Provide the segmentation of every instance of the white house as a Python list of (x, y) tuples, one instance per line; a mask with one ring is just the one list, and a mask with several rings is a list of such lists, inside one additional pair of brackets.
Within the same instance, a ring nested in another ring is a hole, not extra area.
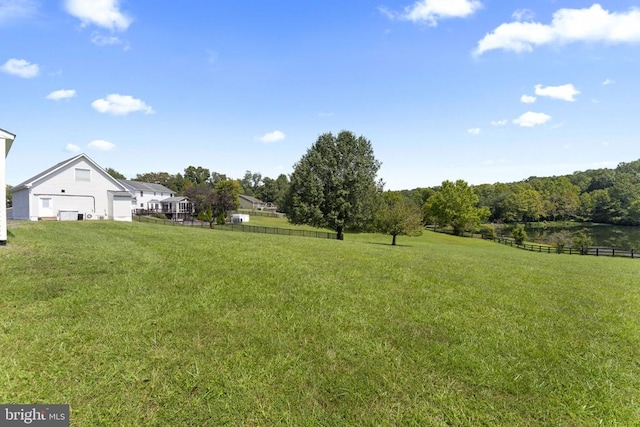
[(119, 179), (118, 182), (123, 185), (132, 196), (131, 205), (132, 212), (141, 211), (159, 211), (162, 207), (160, 201), (166, 198), (173, 197), (175, 196), (174, 191), (160, 184), (142, 182), (131, 180)]
[(15, 135), (8, 132), (0, 128), (0, 246), (6, 245), (7, 241), (7, 217), (6, 208), (7, 204), (6, 185), (6, 156), (7, 156), (15, 138)]
[(25, 220), (53, 219), (58, 220), (84, 220), (109, 219), (119, 221), (131, 221), (131, 195), (124, 186), (93, 161), (86, 154), (80, 154), (76, 156), (59, 163), (16, 186), (12, 189), (13, 197), (13, 218)]
[(132, 194), (132, 213), (137, 214), (159, 213), (164, 214), (173, 219), (184, 218), (192, 214), (193, 210), (191, 202), (186, 197), (180, 196), (176, 196), (174, 191), (160, 184), (129, 180), (120, 179), (119, 182)]

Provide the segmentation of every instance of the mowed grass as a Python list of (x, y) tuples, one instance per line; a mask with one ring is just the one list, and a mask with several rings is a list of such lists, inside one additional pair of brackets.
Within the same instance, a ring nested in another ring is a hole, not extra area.
[(414, 426), (482, 425), (533, 426), (637, 425), (640, 418), (640, 262), (636, 260), (532, 253), (489, 242), (430, 233), (414, 239), (399, 237), (399, 247), (391, 247), (388, 235), (347, 235), (345, 241), (219, 231), (207, 229), (146, 224), (83, 221), (10, 224), (9, 246), (0, 250), (0, 403), (70, 403), (72, 425), (168, 425)]

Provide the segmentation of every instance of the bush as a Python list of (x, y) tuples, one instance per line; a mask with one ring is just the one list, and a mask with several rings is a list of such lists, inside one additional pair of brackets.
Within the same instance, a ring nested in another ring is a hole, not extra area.
[(584, 255), (588, 253), (589, 247), (593, 245), (593, 242), (588, 230), (584, 229), (575, 234), (573, 238), (573, 244), (575, 248), (579, 249), (581, 254)]
[(522, 245), (527, 237), (527, 235), (524, 226), (520, 224), (514, 228), (511, 234), (512, 237), (517, 245)]

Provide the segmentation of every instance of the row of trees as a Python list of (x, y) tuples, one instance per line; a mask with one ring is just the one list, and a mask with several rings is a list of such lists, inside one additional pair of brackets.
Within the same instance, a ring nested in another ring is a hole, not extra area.
[[(446, 182), (440, 187), (432, 188), (419, 188), (408, 191), (403, 191), (403, 195), (415, 205), (423, 206), (435, 195), (448, 194), (447, 198), (457, 200), (466, 206), (472, 205), (477, 208), (482, 219), (493, 222), (518, 223), (540, 221), (569, 221), (593, 222), (624, 225), (640, 225), (640, 160), (632, 162), (622, 163), (615, 169), (600, 169), (577, 172), (570, 175), (555, 177), (532, 177), (523, 181), (512, 183), (485, 184), (471, 187), (458, 180), (456, 184), (458, 197), (452, 197), (452, 183)], [(436, 222), (431, 209), (424, 209), (424, 218), (426, 222)], [(457, 199), (466, 197), (466, 202)]]
[(542, 178), (534, 177), (515, 183), (502, 183), (471, 186), (463, 180), (442, 182), (442, 186), (384, 193), (382, 181), (376, 178), (380, 163), (374, 156), (370, 141), (349, 131), (343, 131), (336, 135), (330, 133), (322, 134), (295, 165), (290, 178), (283, 174), (274, 180), (248, 170), (240, 180), (232, 180), (224, 175), (202, 167), (188, 166), (183, 174), (152, 173), (140, 174), (134, 179), (160, 183), (190, 198), (200, 216), (212, 221), (238, 207), (237, 194), (248, 194), (278, 205), (292, 223), (335, 229), (338, 239), (343, 239), (344, 231), (380, 231), (391, 235), (395, 245), (397, 235), (418, 235), (426, 224), (435, 224), (442, 227), (451, 227), (457, 233), (475, 229), (484, 221), (515, 223), (549, 220), (569, 220), (592, 221), (616, 224), (640, 224), (640, 160), (621, 164), (615, 169), (602, 169), (579, 172), (566, 176)]

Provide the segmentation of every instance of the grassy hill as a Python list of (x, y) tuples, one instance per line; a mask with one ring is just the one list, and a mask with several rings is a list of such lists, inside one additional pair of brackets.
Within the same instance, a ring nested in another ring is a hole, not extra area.
[(89, 222), (10, 223), (9, 246), (0, 249), (0, 400), (6, 403), (70, 403), (73, 425), (512, 425), (633, 425), (640, 417), (640, 265), (637, 260), (531, 253), (484, 241), (429, 233), (416, 239), (400, 238), (398, 247), (391, 247), (388, 235), (347, 235), (344, 241), (243, 233), (139, 223)]

